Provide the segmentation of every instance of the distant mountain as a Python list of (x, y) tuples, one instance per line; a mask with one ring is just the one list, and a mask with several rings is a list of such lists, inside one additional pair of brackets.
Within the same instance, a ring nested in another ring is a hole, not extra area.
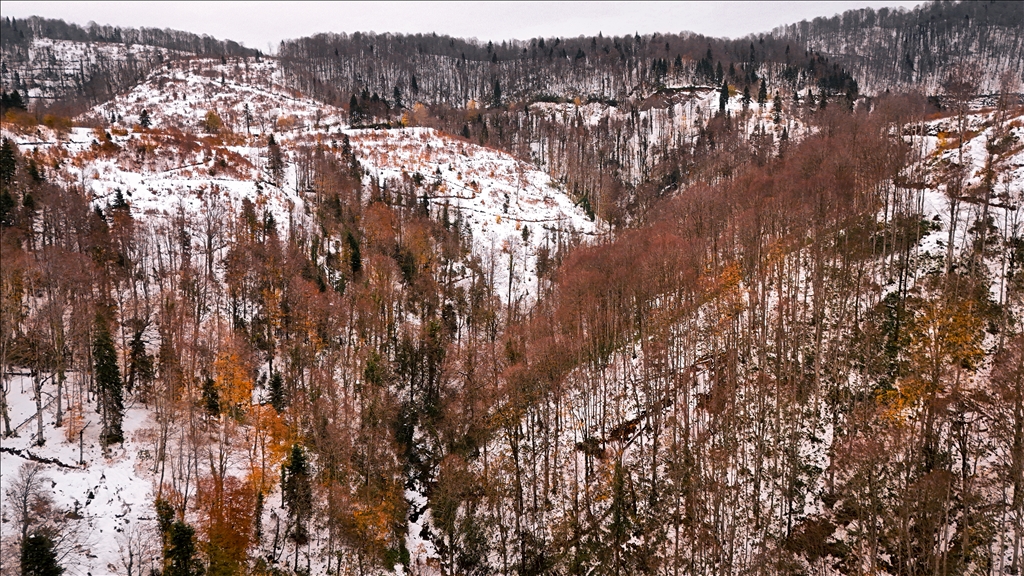
[(781, 27), (772, 32), (775, 37), (794, 39), (809, 50), (819, 52), (839, 63), (855, 77), (864, 93), (918, 89), (931, 95), (942, 92), (941, 85), (956, 65), (963, 65), (978, 74), (979, 90), (983, 93), (998, 93), (1001, 74), (1011, 72), (1019, 82), (1024, 75), (1024, 9), (1019, 2), (999, 1), (975, 2), (954, 2), (938, 1), (922, 5), (910, 11), (870, 8), (848, 11), (830, 18), (819, 18)]

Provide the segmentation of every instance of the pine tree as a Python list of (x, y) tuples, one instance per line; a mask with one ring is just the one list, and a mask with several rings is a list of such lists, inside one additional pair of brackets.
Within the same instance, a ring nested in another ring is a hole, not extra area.
[(729, 96), (729, 88), (727, 82), (723, 81), (721, 88), (720, 94), (719, 105), (719, 111), (724, 113), (728, 102)]
[(502, 100), (502, 93), (500, 83), (498, 80), (495, 80), (494, 86), (493, 97), (493, 107), (500, 107)]
[(21, 95), (18, 90), (14, 90), (10, 95), (9, 103), (10, 107), (22, 110), (26, 110), (27, 108)]
[(270, 378), (269, 385), (269, 399), (272, 406), (278, 413), (282, 413), (287, 405), (282, 376), (280, 372), (274, 371)]
[(139, 121), (139, 125), (143, 128), (149, 128), (151, 125), (151, 119), (148, 110), (144, 109), (143, 110), (140, 115)]
[(4, 189), (13, 182), (16, 169), (16, 157), (13, 142), (8, 138), (4, 138), (1, 146), (0, 144), (0, 184)]
[(165, 565), (164, 576), (202, 576), (204, 572), (203, 566), (196, 554), (196, 547), (194, 539), (195, 531), (193, 527), (178, 519), (170, 528), (168, 547), (165, 551)]
[(361, 113), (357, 96), (354, 94), (352, 94), (349, 104), (349, 110), (350, 120), (352, 124), (356, 124), (360, 121), (361, 117)]
[(765, 80), (762, 77), (760, 87), (758, 93), (758, 103), (761, 107), (766, 104), (768, 97), (767, 92), (767, 88)]
[(289, 461), (282, 467), (282, 498), (290, 517), (294, 519), (295, 525), (292, 537), (298, 545), (304, 545), (308, 540), (308, 534), (306, 526), (307, 520), (312, 510), (312, 491), (310, 481), (310, 472), (304, 451), (298, 444), (294, 444)]
[(267, 153), (267, 170), (272, 182), (280, 188), (284, 174), (285, 164), (282, 152), (272, 133), (268, 138)]
[(359, 241), (354, 236), (351, 231), (348, 231), (346, 238), (346, 243), (349, 249), (349, 258), (350, 268), (353, 274), (359, 274), (362, 269), (362, 259)]
[(58, 563), (54, 542), (48, 535), (37, 533), (29, 536), (22, 542), (20, 564), (22, 576), (59, 576), (65, 571)]
[(0, 194), (0, 226), (10, 226), (15, 222), (13, 217), (16, 204), (12, 195), (5, 189)]
[(217, 389), (213, 378), (207, 377), (204, 381), (202, 388), (202, 394), (206, 410), (209, 415), (213, 417), (219, 416), (221, 412), (220, 399), (219, 391)]
[(123, 413), (123, 397), (122, 382), (115, 349), (112, 337), (106, 323), (102, 317), (97, 317), (96, 328), (93, 345), (94, 375), (99, 395), (103, 427), (101, 435), (101, 441), (105, 447), (123, 441), (122, 423)]

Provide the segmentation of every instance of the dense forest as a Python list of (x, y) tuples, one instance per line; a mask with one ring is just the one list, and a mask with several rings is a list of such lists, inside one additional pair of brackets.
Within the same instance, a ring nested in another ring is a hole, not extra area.
[(259, 56), (259, 51), (246, 48), (235, 42), (173, 30), (145, 28), (138, 29), (91, 24), (85, 27), (59, 20), (36, 17), (23, 19), (4, 17), (0, 19), (0, 45), (3, 61), (0, 67), (0, 82), (5, 93), (18, 91), (24, 100), (37, 99), (63, 115), (76, 115), (139, 83), (159, 65), (170, 59), (187, 55), (211, 57), (238, 56)]
[[(284, 42), (276, 59), (194, 34), (4, 19), (4, 66), (43, 39), (122, 44), (117, 61), (136, 43), (168, 50), (128, 76), (106, 76), (103, 93), (68, 80), (66, 101), (103, 98), (85, 114), (57, 121), (58, 103), (14, 100), (5, 68), (0, 184), (0, 362), (2, 366), (3, 574), (65, 574), (113, 540), (99, 573), (181, 576), (244, 574), (887, 574), (894, 575), (1019, 574), (1024, 562), (1024, 132), (1019, 60), (990, 58), (978, 69), (945, 58), (959, 48), (1020, 40), (1020, 9), (1008, 4), (931, 3), (911, 12), (856, 11), (736, 41), (687, 34), (539, 39), (486, 45), (434, 35), (330, 34)], [(562, 234), (552, 222), (518, 221), (503, 243), (481, 246), (487, 233), (457, 200), (479, 199), (502, 176), (496, 157), (518, 170), (483, 220), (493, 227), (508, 219), (531, 166), (553, 178), (539, 194), (567, 195), (599, 232)], [(907, 74), (883, 61), (879, 30), (897, 30), (896, 59), (928, 37), (931, 58)], [(511, 298), (516, 267), (533, 271), (529, 298)], [(846, 52), (830, 50), (838, 34), (855, 39)], [(549, 234), (534, 254), (524, 252), (532, 235)], [(153, 192), (175, 172), (174, 192)]]
[(818, 18), (782, 27), (773, 32), (774, 36), (793, 38), (807, 48), (835, 59), (851, 72), (865, 90), (876, 93), (888, 90), (917, 90), (939, 94), (950, 66), (968, 64), (979, 72), (979, 91), (987, 95), (999, 92), (998, 71), (1011, 71), (1021, 78), (1024, 73), (1024, 14), (1014, 3), (993, 1), (973, 2), (956, 2), (942, 1), (923, 4), (910, 11), (865, 9), (851, 11), (829, 18)]

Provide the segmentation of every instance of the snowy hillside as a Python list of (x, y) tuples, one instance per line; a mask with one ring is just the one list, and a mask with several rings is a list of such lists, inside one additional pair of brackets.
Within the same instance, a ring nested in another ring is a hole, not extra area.
[(367, 178), (383, 185), (400, 186), (403, 179), (428, 183), (430, 190), (423, 197), (435, 215), (452, 220), (457, 218), (472, 235), (475, 253), (484, 258), (498, 286), (504, 286), (499, 295), (508, 301), (529, 301), (537, 295), (537, 254), (542, 247), (552, 250), (564, 243), (573, 243), (587, 239), (598, 231), (597, 224), (569, 199), (549, 176), (507, 154), (447, 136), (430, 129), (415, 128), (399, 130), (359, 130), (347, 131), (359, 159), (367, 169)]
[[(39, 481), (51, 501), (52, 510), (36, 509), (37, 514), (56, 517), (56, 521), (66, 535), (60, 551), (68, 575), (139, 573), (159, 565), (159, 552), (153, 503), (155, 498), (153, 461), (156, 422), (152, 419), (151, 407), (139, 405), (130, 407), (125, 414), (125, 443), (110, 450), (101, 449), (99, 441), (100, 427), (94, 414), (73, 414), (78, 423), (66, 422), (63, 428), (54, 428), (55, 405), (51, 396), (44, 405), (42, 439), (37, 428), (37, 408), (32, 377), (25, 374), (12, 376), (6, 398), (16, 436), (4, 439), (0, 456), (0, 490), (8, 496), (23, 471), (38, 463), (42, 466)], [(3, 533), (9, 536), (16, 517), (9, 498), (5, 498)], [(17, 554), (5, 537), (3, 556), (5, 565)], [(135, 566), (128, 567), (130, 557)]]
[[(1018, 68), (1019, 37), (1002, 5), (935, 2), (912, 12), (856, 11), (755, 38), (711, 39), (693, 33), (551, 38), (485, 44), (438, 35), (326, 34), (281, 43), (279, 58), (187, 32), (74, 25), (38, 18), (1, 20), (5, 91), (33, 83), (28, 104), (5, 92), (0, 151), (0, 576), (65, 573), (69, 576), (342, 576), (739, 575), (790, 576), (1017, 574), (1024, 568), (1024, 127), (1024, 108), (1008, 75), (1001, 94), (988, 94), (997, 71)], [(934, 97), (958, 48), (983, 56), (949, 95)]]
[(5, 52), (3, 71), (0, 81), (5, 91), (22, 90), (28, 98), (46, 101), (71, 92), (83, 90), (96, 74), (107, 73), (121, 80), (126, 80), (133, 76), (137, 77), (166, 60), (180, 56), (178, 52), (154, 46), (56, 40), (48, 38), (35, 38), (22, 53)]
[[(184, 223), (198, 248), (209, 229), (236, 220), (246, 204), (271, 215), (282, 233), (310, 221), (309, 193), (300, 182), (299, 159), (310, 146), (331, 142), (329, 150), (340, 151), (339, 141), (344, 140), (362, 167), (362, 186), (411, 191), (422, 199), (432, 217), (458, 226), (471, 241), (473, 256), (480, 259), (500, 299), (526, 307), (538, 296), (537, 260), (541, 250), (551, 254), (567, 245), (590, 240), (601, 226), (574, 204), (550, 177), (510, 155), (427, 129), (349, 130), (342, 111), (308, 100), (276, 83), (279, 75), (275, 62), (238, 60), (178, 61), (163, 65), (143, 83), (75, 120), (79, 124), (108, 125), (104, 128), (22, 129), (5, 127), (4, 132), (50, 184), (84, 188), (94, 208), (107, 212), (127, 205), (140, 228), (169, 231)], [(71, 537), (61, 550), (62, 562), (75, 575), (121, 574), (159, 564), (160, 551), (154, 503), (163, 473), (153, 463), (162, 429), (153, 406), (134, 400), (124, 413), (124, 443), (105, 451), (100, 448), (100, 426), (90, 410), (67, 413), (67, 407), (89, 405), (85, 399), (69, 397), (86, 386), (81, 373), (69, 373), (63, 394), (64, 427), (54, 427), (58, 409), (53, 395), (43, 391), (41, 413), (30, 373), (23, 371), (5, 381), (14, 437), (3, 439), (3, 490), (15, 483), (23, 465), (39, 462), (52, 493), (52, 508), (70, 514), (58, 523)], [(419, 536), (423, 518), (412, 521), (408, 545), (422, 564), (437, 556), (431, 544)], [(268, 495), (263, 521), (268, 530), (284, 521), (280, 491)], [(261, 553), (277, 561), (296, 552), (276, 536)], [(240, 464), (246, 453), (237, 446), (230, 448), (230, 473), (244, 479), (250, 470)], [(269, 165), (272, 133), (284, 163), (276, 179)], [(171, 426), (170, 450), (187, 445), (189, 431)], [(235, 428), (232, 435), (251, 440), (258, 433), (251, 424)], [(304, 558), (326, 543), (319, 531)], [(44, 372), (40, 386), (49, 389), (57, 375)], [(422, 506), (423, 494), (411, 491), (406, 497)], [(265, 390), (252, 397), (265, 404)]]

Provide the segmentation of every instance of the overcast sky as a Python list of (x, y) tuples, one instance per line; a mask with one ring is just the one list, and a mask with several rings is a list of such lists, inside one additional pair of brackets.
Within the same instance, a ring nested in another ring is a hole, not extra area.
[(692, 31), (711, 36), (732, 38), (768, 31), (781, 24), (835, 14), (852, 8), (893, 6), (914, 7), (919, 1), (753, 2), (495, 2), (387, 2), (29, 2), (4, 0), (0, 6), (2, 16), (19, 17), (38, 15), (83, 24), (94, 21), (100, 24), (178, 29), (241, 42), (247, 46), (267, 51), (284, 39), (306, 36), (321, 32), (363, 32), (436, 33), (483, 40), (526, 39), (536, 37), (571, 37), (601, 33), (608, 35)]

